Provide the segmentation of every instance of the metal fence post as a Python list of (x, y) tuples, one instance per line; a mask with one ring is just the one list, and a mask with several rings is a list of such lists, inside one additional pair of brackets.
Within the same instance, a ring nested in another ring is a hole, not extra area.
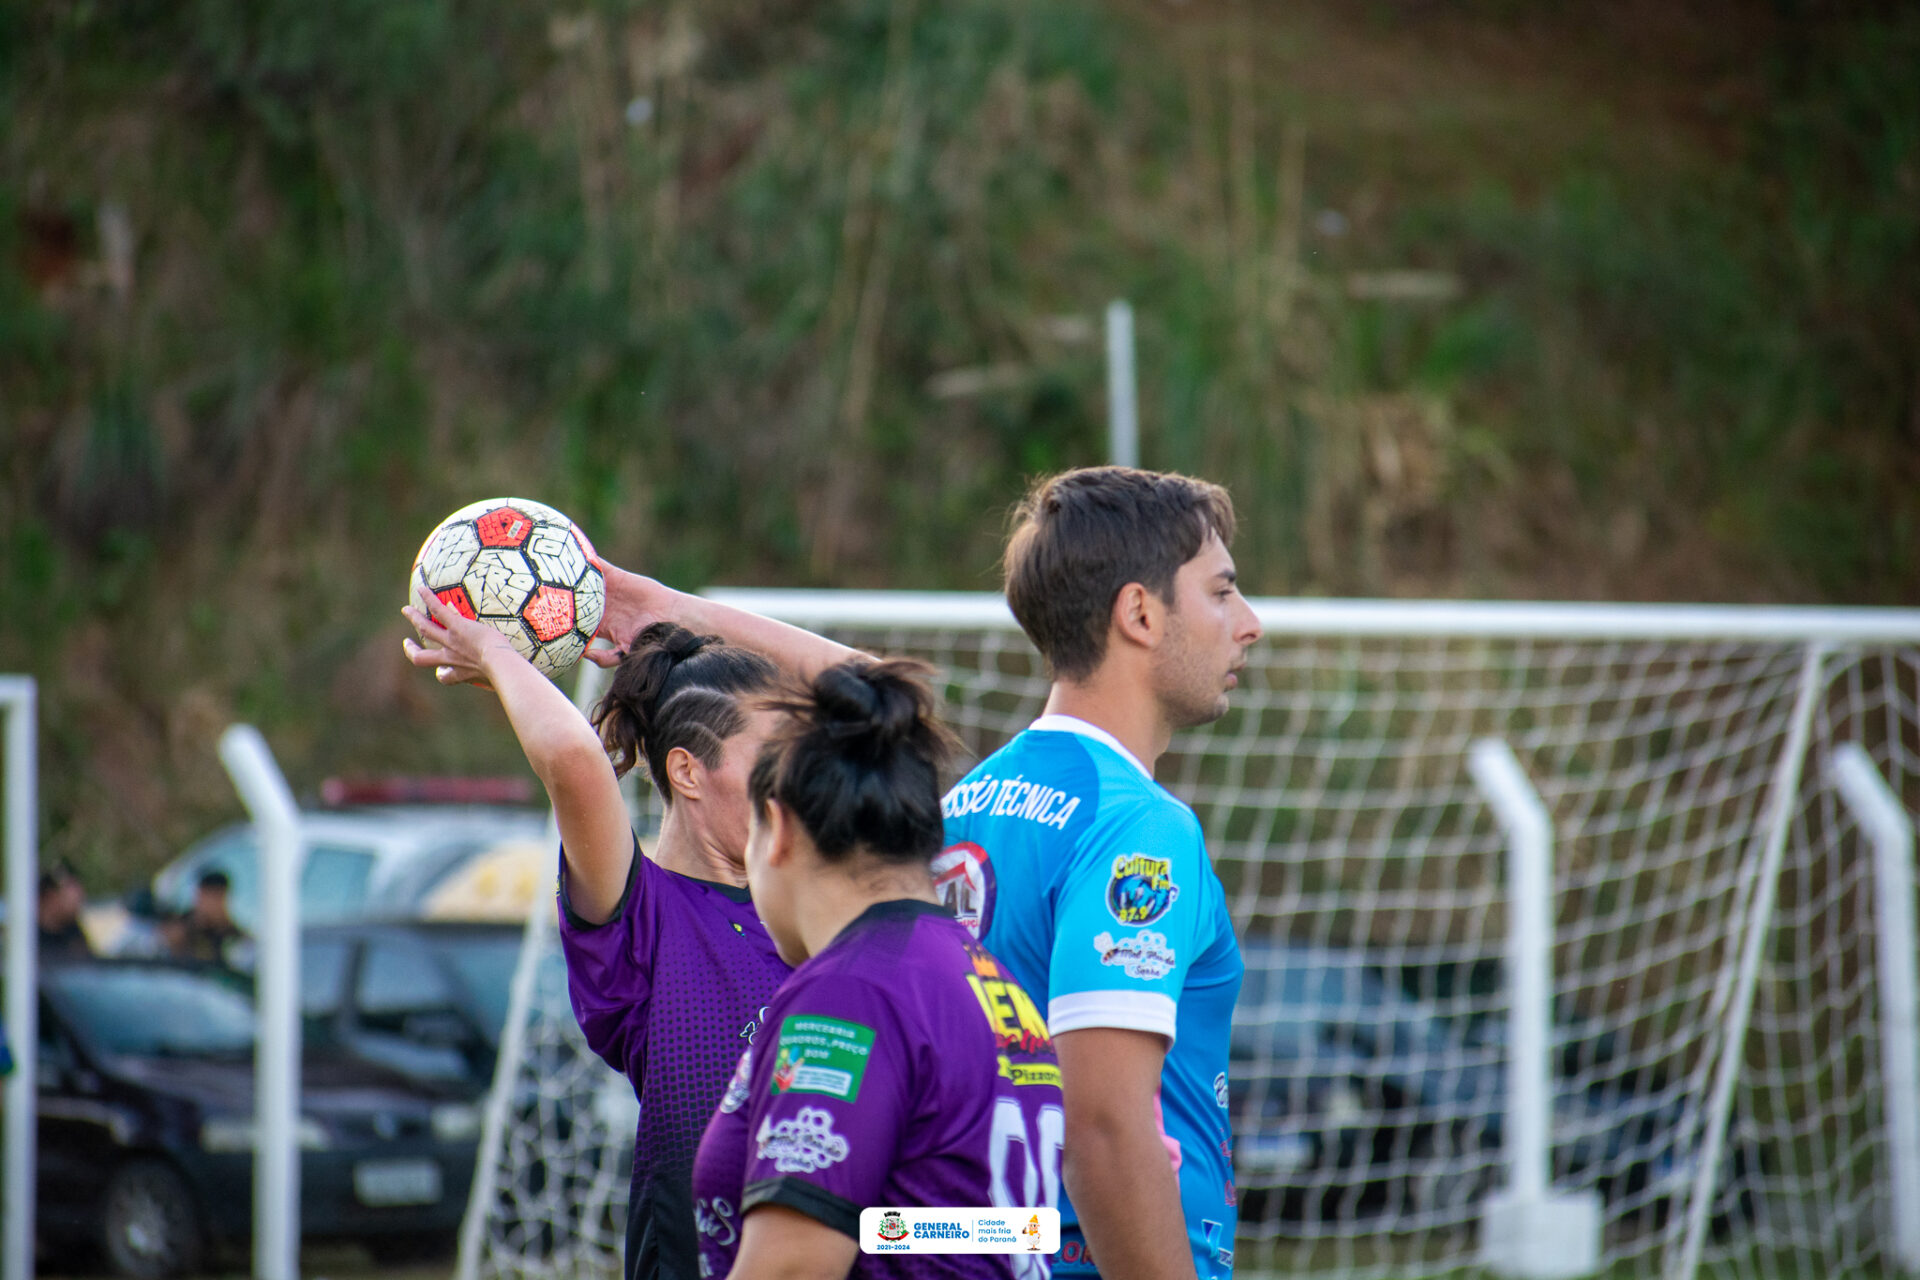
[(0, 675), (0, 706), (5, 716), (5, 879), (7, 930), (5, 987), (7, 1044), (14, 1058), (14, 1070), (5, 1083), (5, 1151), (4, 1258), (0, 1270), (5, 1280), (27, 1280), (32, 1275), (35, 1210), (35, 1166), (37, 1127), (37, 937), (38, 854), (37, 845), (37, 688), (33, 678)]
[(296, 1138), (300, 1085), (300, 1034), (298, 1000), (299, 926), (296, 896), (301, 852), (297, 811), (290, 791), (262, 735), (252, 725), (233, 725), (220, 737), (219, 754), (254, 822), (261, 889), (256, 941), (258, 1046), (256, 1052), (256, 1109), (254, 1161), (254, 1270), (257, 1280), (293, 1280), (297, 1276), (300, 1235), (299, 1154)]

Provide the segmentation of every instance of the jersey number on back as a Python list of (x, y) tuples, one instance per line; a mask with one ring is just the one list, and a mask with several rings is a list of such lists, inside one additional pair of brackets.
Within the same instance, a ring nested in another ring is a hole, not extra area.
[[(1064, 1135), (1064, 1112), (1059, 1105), (1044, 1105), (1035, 1116), (1038, 1134), (1030, 1133), (1023, 1108), (1015, 1097), (1001, 1096), (996, 1100), (991, 1129), (989, 1163), (992, 1174), (991, 1200), (996, 1208), (1057, 1208), (1059, 1201), (1061, 1152)], [(1046, 1255), (1016, 1253), (1010, 1256), (1016, 1280), (1045, 1280), (1051, 1273)]]

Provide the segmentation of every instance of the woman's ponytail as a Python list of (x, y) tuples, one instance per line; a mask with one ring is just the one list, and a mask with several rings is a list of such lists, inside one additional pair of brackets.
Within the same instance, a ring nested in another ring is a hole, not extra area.
[(637, 635), (591, 718), (619, 776), (644, 760), (661, 799), (670, 805), (674, 797), (666, 773), (666, 757), (676, 746), (685, 749), (710, 768), (717, 765), (725, 742), (747, 723), (742, 697), (772, 691), (778, 684), (778, 672), (768, 660), (752, 651), (725, 644), (718, 636), (700, 636), (675, 623), (661, 622), (649, 625)]

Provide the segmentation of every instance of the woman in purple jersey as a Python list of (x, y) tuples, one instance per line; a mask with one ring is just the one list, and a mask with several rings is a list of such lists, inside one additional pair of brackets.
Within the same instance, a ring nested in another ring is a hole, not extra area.
[[(497, 692), (526, 754), (552, 799), (562, 839), (560, 914), (571, 1001), (590, 1047), (630, 1080), (640, 1105), (626, 1238), (627, 1280), (690, 1280), (699, 1273), (689, 1179), (701, 1129), (787, 967), (777, 955), (745, 889), (744, 850), (748, 830), (747, 773), (775, 715), (755, 706), (777, 684), (778, 672), (765, 658), (661, 622), (637, 636), (589, 725), (561, 692), (494, 631), (424, 597), (429, 614), (406, 610), (423, 643), (406, 642), (413, 663), (436, 668), (442, 683), (484, 680)], [(666, 808), (651, 856), (642, 856), (618, 788), (618, 778), (643, 759)]]
[(916, 662), (851, 662), (825, 669), (803, 697), (777, 704), (790, 718), (759, 755), (748, 782), (753, 814), (746, 873), (780, 956), (798, 966), (771, 1001), (761, 1034), (745, 1052), (700, 1144), (693, 1177), (703, 1276), (808, 1278), (939, 1276), (1046, 1280), (1045, 1254), (860, 1254), (859, 1216), (864, 1207), (1034, 1210), (1057, 1205), (1061, 1113), (1058, 1071), (1044, 1019), (1030, 998), (936, 899), (928, 864), (942, 847), (941, 768), (950, 743)]

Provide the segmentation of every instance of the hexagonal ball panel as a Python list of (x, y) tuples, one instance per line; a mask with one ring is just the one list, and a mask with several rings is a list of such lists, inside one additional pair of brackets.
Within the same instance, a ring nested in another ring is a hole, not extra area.
[(513, 506), (501, 506), (488, 511), (474, 522), (481, 546), (492, 548), (518, 548), (526, 543), (535, 528), (534, 518)]
[(540, 581), (558, 586), (572, 587), (586, 570), (587, 563), (578, 543), (571, 533), (570, 526), (553, 523), (543, 523), (536, 528), (525, 549)]
[(569, 588), (542, 584), (538, 586), (521, 611), (521, 615), (534, 637), (543, 644), (548, 644), (571, 632), (574, 625), (574, 592)]
[(538, 668), (550, 676), (569, 668), (579, 661), (587, 647), (587, 639), (574, 631), (541, 648), (537, 657), (533, 661)]
[(600, 626), (604, 612), (604, 581), (601, 573), (590, 566), (574, 589), (574, 623), (578, 633), (590, 639)]
[(469, 620), (477, 620), (478, 614), (464, 585), (457, 585), (439, 590), (434, 593), (441, 602), (450, 607)]
[(523, 553), (514, 549), (484, 548), (477, 554), (465, 580), (465, 584), (481, 616), (517, 618), (537, 583)]
[(456, 585), (462, 580), (480, 548), (477, 532), (471, 523), (461, 523), (439, 528), (422, 549), (419, 564), (421, 573), (430, 589), (437, 591)]
[(517, 617), (507, 618), (485, 618), (481, 620), (508, 637), (514, 648), (537, 667), (543, 667), (540, 659), (541, 647), (528, 631), (523, 621)]

